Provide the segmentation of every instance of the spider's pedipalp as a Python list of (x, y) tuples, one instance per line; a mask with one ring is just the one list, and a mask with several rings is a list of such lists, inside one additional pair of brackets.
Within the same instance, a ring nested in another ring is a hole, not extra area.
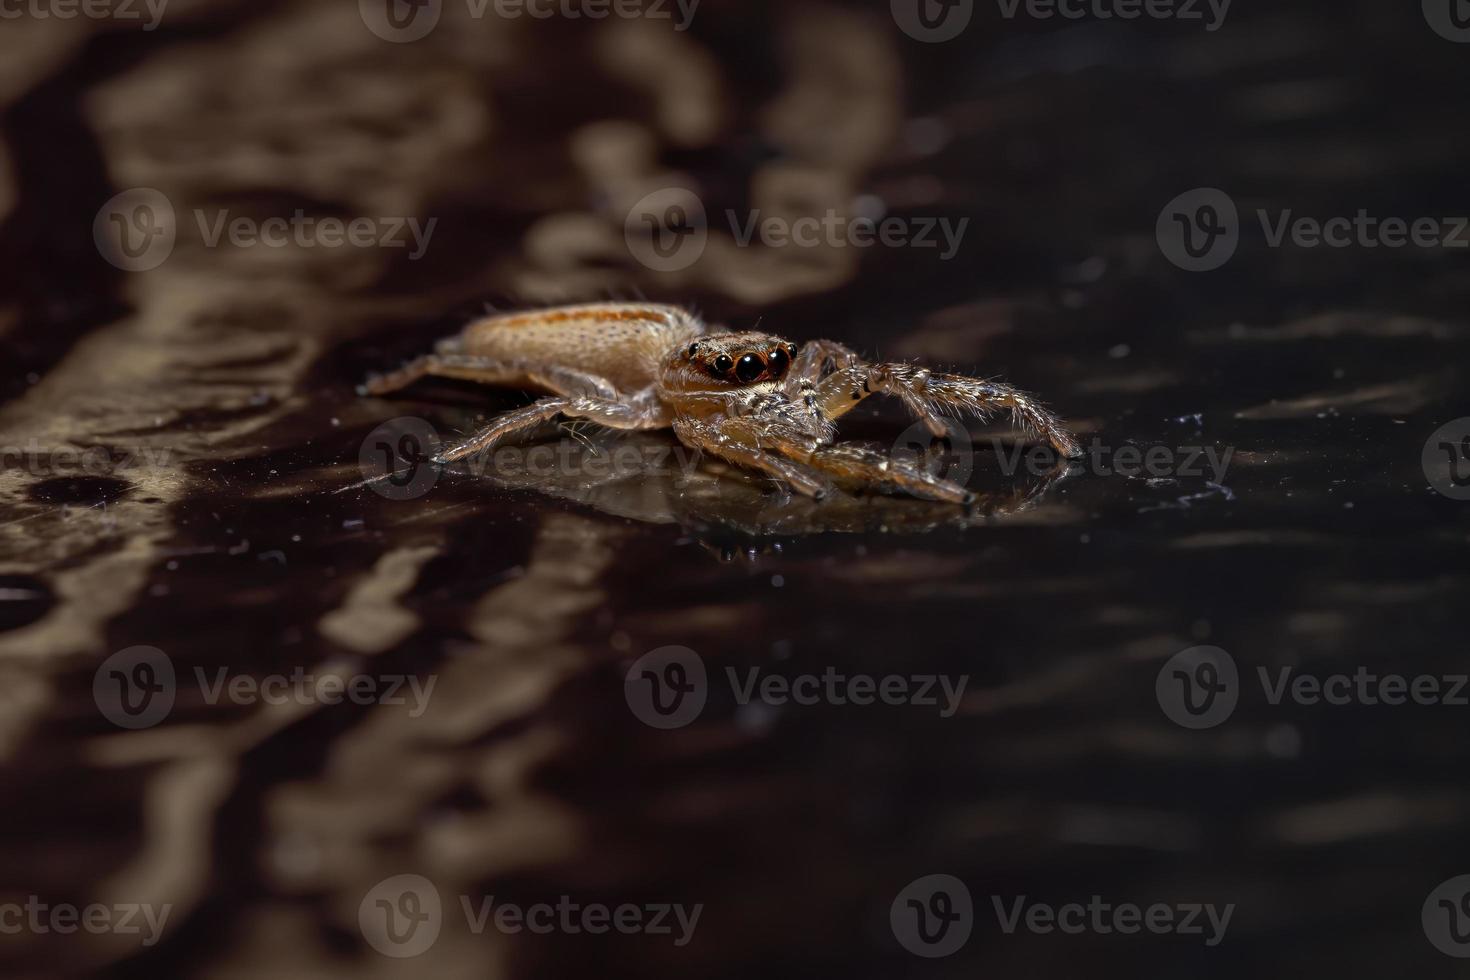
[(805, 383), (814, 385), (820, 383), (828, 375), (839, 370), (861, 364), (863, 360), (854, 350), (834, 341), (821, 339), (804, 342), (797, 352), (789, 376), (791, 384)]

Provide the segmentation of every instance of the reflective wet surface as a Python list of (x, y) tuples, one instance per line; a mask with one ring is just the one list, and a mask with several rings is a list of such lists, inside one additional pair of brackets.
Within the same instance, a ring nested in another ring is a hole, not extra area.
[[(1466, 326), (1463, 82), (1470, 49), (1439, 37), (1419, 11), (1362, 3), (1233, 10), (1217, 31), (1186, 23), (1053, 22), (980, 10), (962, 38), (934, 45), (907, 36), (884, 5), (702, 4), (688, 32), (651, 19), (575, 23), (468, 17), (458, 5), (421, 41), (384, 42), (349, 3), (183, 4), (148, 34), (102, 22), (28, 18), (5, 23), (3, 261), (0, 529), (0, 905), (106, 908), (106, 927), (65, 932), (48, 914), (0, 937), (6, 975), (218, 976), (1027, 976), (1456, 975), (1470, 924), (1451, 879), (1468, 872), (1463, 613), (1467, 582)], [(844, 436), (924, 457), (982, 494), (970, 510), (879, 494), (811, 501), (682, 449), (668, 436), (550, 428), (525, 452), (443, 472), (391, 462), (403, 432), (457, 435), (529, 396), (434, 380), (387, 399), (358, 398), (357, 382), (423, 351), (483, 310), (638, 296), (697, 307), (711, 320), (1009, 380), (1041, 395), (1074, 426), (1090, 453), (1061, 473), (1002, 426), (972, 421), (932, 448), (896, 404), (865, 406), (844, 422)], [(437, 220), (426, 248), (209, 243), (221, 215), (259, 223), (298, 211), (318, 217)], [(828, 211), (932, 224), (937, 246), (739, 244), (752, 212), (789, 219)], [(173, 251), (151, 270), (121, 270), (98, 254), (92, 221), (116, 193), (151, 187), (175, 215)], [(692, 187), (708, 215), (705, 251), (683, 269), (651, 269), (625, 219), (649, 193)], [(692, 926), (523, 930), (477, 915), (492, 905), (700, 909)], [(1281, 227), (1359, 215), (1442, 221), (1436, 246), (1316, 245)], [(1189, 272), (1166, 230), (1174, 213), (1206, 226), (1200, 188), (1219, 188), (1237, 212), (1234, 252), (1209, 271)], [(1173, 925), (1125, 930), (1128, 907), (1166, 906)], [(687, 717), (660, 713), (691, 683), (703, 705)], [(965, 225), (952, 257), (939, 229)]]

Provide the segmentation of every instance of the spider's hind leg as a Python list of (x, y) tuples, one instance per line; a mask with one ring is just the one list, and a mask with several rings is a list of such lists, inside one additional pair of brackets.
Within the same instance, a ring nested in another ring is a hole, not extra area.
[(614, 399), (618, 394), (612, 384), (602, 377), (573, 369), (554, 366), (519, 364), (494, 358), (455, 353), (449, 339), (440, 343), (436, 353), (419, 357), (393, 372), (370, 377), (357, 389), (360, 395), (379, 396), (400, 390), (427, 376), (451, 378), (498, 386), (540, 389), (567, 396), (585, 394)]
[(543, 398), (523, 408), (498, 416), (482, 429), (463, 441), (440, 451), (433, 460), (439, 463), (450, 463), (487, 450), (504, 441), (531, 431), (558, 416), (587, 420), (609, 428), (622, 430), (661, 428), (669, 423), (657, 402), (641, 400), (622, 401), (595, 397)]

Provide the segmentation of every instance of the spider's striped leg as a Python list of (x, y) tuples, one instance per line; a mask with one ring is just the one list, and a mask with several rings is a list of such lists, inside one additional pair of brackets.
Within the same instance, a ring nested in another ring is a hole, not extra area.
[(830, 419), (838, 417), (872, 394), (882, 393), (898, 397), (914, 415), (923, 420), (934, 435), (941, 436), (947, 431), (942, 414), (945, 410), (966, 412), (983, 419), (1000, 410), (1009, 411), (1014, 425), (1026, 433), (1045, 439), (1065, 458), (1081, 456), (1081, 448), (1062, 422), (1035, 398), (1009, 385), (960, 375), (931, 372), (927, 369), (899, 363), (857, 365), (835, 373), (822, 382), (815, 396), (817, 410)]
[(615, 429), (638, 429), (661, 428), (669, 424), (662, 407), (654, 400), (617, 401), (603, 398), (580, 397), (576, 398), (546, 398), (520, 409), (498, 416), (478, 432), (460, 443), (443, 450), (434, 457), (435, 462), (448, 463), (485, 451), (508, 439), (531, 431), (559, 415), (586, 420)]
[(776, 477), (800, 493), (820, 500), (829, 492), (830, 484), (821, 475), (789, 458), (811, 453), (819, 444), (812, 438), (755, 423), (752, 419), (717, 416), (708, 420), (678, 418), (673, 423), (674, 432), (682, 442), (732, 463)]

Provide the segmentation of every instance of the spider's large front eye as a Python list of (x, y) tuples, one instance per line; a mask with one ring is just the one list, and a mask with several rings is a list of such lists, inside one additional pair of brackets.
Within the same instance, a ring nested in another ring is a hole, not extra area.
[(785, 348), (777, 347), (768, 356), (768, 369), (772, 378), (779, 379), (783, 376), (789, 365), (789, 359)]
[(722, 354), (717, 356), (713, 363), (713, 369), (716, 375), (722, 375), (728, 373), (734, 365), (732, 358), (726, 354)]
[(736, 368), (737, 377), (744, 383), (752, 382), (761, 376), (765, 371), (765, 364), (756, 354), (748, 353), (741, 357)]

